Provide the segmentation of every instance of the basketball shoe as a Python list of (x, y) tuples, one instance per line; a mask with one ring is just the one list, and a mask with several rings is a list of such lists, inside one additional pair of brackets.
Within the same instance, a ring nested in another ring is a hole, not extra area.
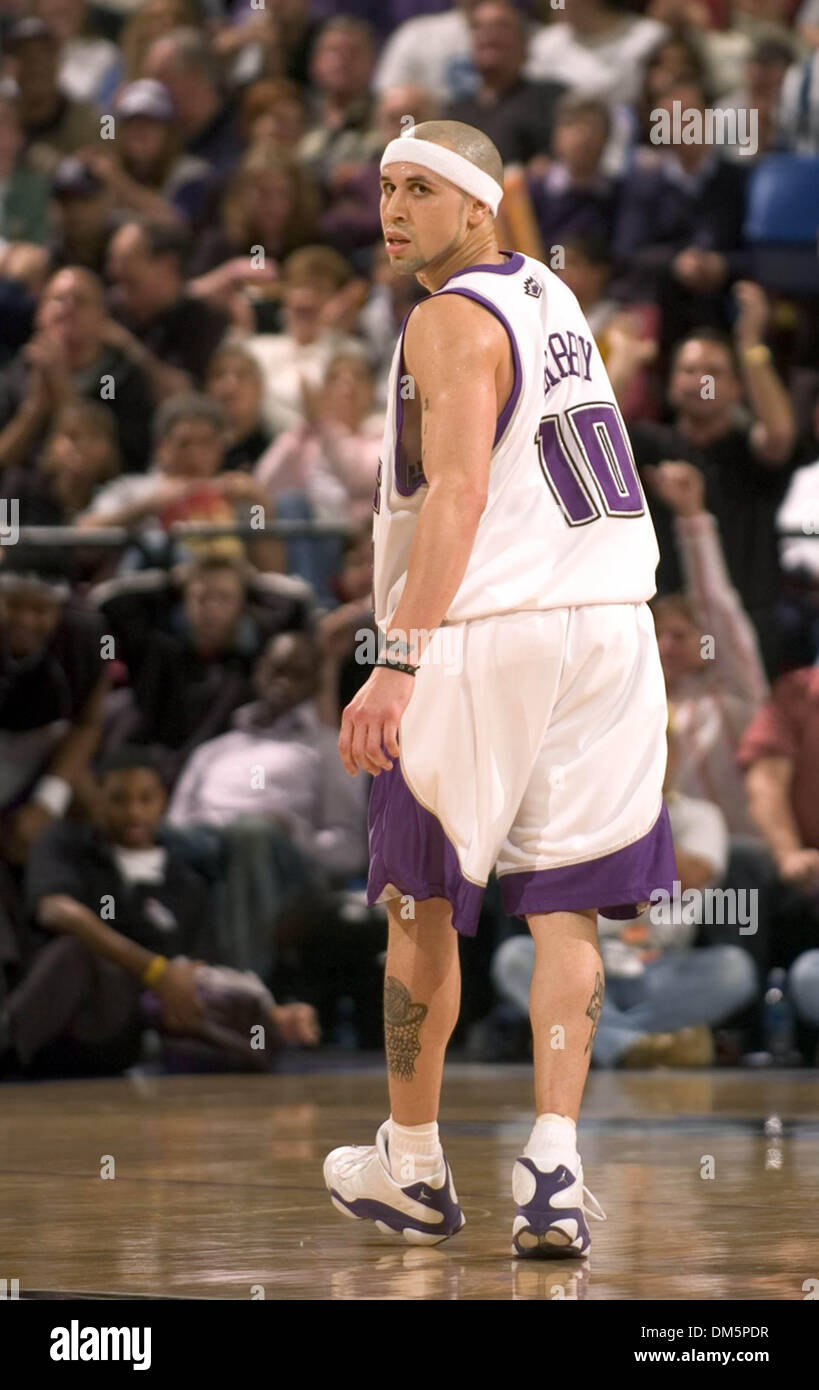
[(403, 1186), (391, 1176), (388, 1152), (389, 1124), (389, 1119), (378, 1129), (375, 1146), (347, 1146), (334, 1149), (326, 1157), (323, 1168), (324, 1178), (334, 1206), (347, 1217), (373, 1221), (380, 1232), (389, 1235), (403, 1235), (407, 1242), (416, 1245), (432, 1245), (442, 1242), (464, 1226), (465, 1218), (459, 1205), (448, 1163), (443, 1157), (441, 1171), (433, 1177)]
[(547, 1159), (543, 1165), (533, 1158), (523, 1155), (515, 1162), (512, 1182), (516, 1211), (513, 1226), (512, 1252), (520, 1258), (587, 1257), (590, 1250), (590, 1239), (586, 1215), (602, 1221), (607, 1219), (597, 1200), (583, 1184), (583, 1168), (578, 1154), (573, 1171), (562, 1163), (553, 1164)]

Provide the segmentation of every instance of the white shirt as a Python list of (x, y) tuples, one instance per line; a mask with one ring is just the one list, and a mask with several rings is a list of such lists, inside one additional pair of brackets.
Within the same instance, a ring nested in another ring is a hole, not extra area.
[(540, 29), (531, 40), (527, 73), (537, 79), (561, 81), (587, 95), (616, 97), (621, 102), (634, 102), (639, 98), (645, 61), (655, 45), (668, 34), (667, 26), (651, 19), (623, 15), (620, 23), (598, 36), (580, 36), (569, 22), (552, 23)]
[(780, 555), (783, 567), (790, 572), (802, 568), (819, 578), (819, 490), (819, 460), (811, 464), (800, 468), (793, 473), (786, 493), (777, 513), (776, 522), (778, 530), (795, 529), (804, 531), (805, 539), (793, 538), (782, 538), (780, 545)]
[(257, 334), (247, 339), (245, 345), (258, 361), (264, 376), (263, 416), (268, 427), (276, 434), (292, 428), (304, 419), (301, 385), (302, 377), (315, 389), (321, 389), (330, 360), (338, 351), (350, 349), (360, 353), (360, 344), (357, 339), (329, 331), (320, 335), (314, 342), (304, 345), (298, 343), (288, 334)]
[(160, 845), (142, 849), (132, 849), (114, 844), (111, 848), (112, 856), (123, 878), (130, 883), (160, 883), (164, 881), (167, 858), (167, 849)]
[[(468, 18), (460, 8), (453, 8), (445, 13), (418, 16), (402, 23), (386, 41), (375, 70), (373, 86), (377, 94), (408, 84), (417, 85), (427, 90), (442, 103), (448, 103), (473, 91), (478, 83), (472, 59), (472, 38)], [(539, 76), (531, 49), (522, 73), (526, 78), (535, 79)], [(544, 26), (537, 25), (530, 28), (532, 37), (544, 31)]]

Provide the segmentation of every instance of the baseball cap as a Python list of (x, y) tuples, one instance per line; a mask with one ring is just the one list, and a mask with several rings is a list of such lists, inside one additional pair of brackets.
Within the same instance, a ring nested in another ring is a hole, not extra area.
[(105, 186), (102, 180), (77, 156), (69, 156), (60, 161), (53, 175), (51, 192), (55, 198), (92, 197), (102, 191)]
[(115, 116), (125, 120), (134, 117), (145, 117), (170, 124), (174, 119), (174, 109), (170, 92), (164, 84), (152, 79), (141, 79), (128, 84), (121, 89), (115, 104)]
[(43, 20), (35, 16), (30, 16), (12, 23), (7, 31), (5, 38), (5, 47), (7, 52), (14, 53), (24, 42), (46, 39), (56, 44), (57, 38), (54, 30)]

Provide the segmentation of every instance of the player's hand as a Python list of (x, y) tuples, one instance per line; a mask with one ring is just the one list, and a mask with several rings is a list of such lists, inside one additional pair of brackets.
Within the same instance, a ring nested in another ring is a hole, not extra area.
[(392, 758), (399, 758), (398, 731), (399, 722), (412, 696), (414, 677), (398, 670), (381, 667), (374, 670), (367, 681), (343, 712), (338, 746), (342, 762), (349, 775), (356, 776), (359, 768), (376, 776), (382, 770), (390, 770), (393, 764), (383, 751), (382, 743)]

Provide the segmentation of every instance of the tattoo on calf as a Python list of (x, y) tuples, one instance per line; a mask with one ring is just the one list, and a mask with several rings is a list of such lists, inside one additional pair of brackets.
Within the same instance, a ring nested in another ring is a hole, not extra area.
[(596, 1034), (603, 1003), (604, 989), (603, 977), (599, 973), (596, 973), (594, 989), (585, 1014), (591, 1019), (592, 1023), (590, 1034), (586, 1047), (583, 1051), (588, 1052), (592, 1045)]
[(403, 1080), (410, 1080), (415, 1072), (414, 1063), (421, 1050), (419, 1035), (421, 1025), (428, 1012), (427, 1004), (412, 1003), (408, 989), (396, 977), (386, 977), (384, 997), (385, 1045), (389, 1073)]

